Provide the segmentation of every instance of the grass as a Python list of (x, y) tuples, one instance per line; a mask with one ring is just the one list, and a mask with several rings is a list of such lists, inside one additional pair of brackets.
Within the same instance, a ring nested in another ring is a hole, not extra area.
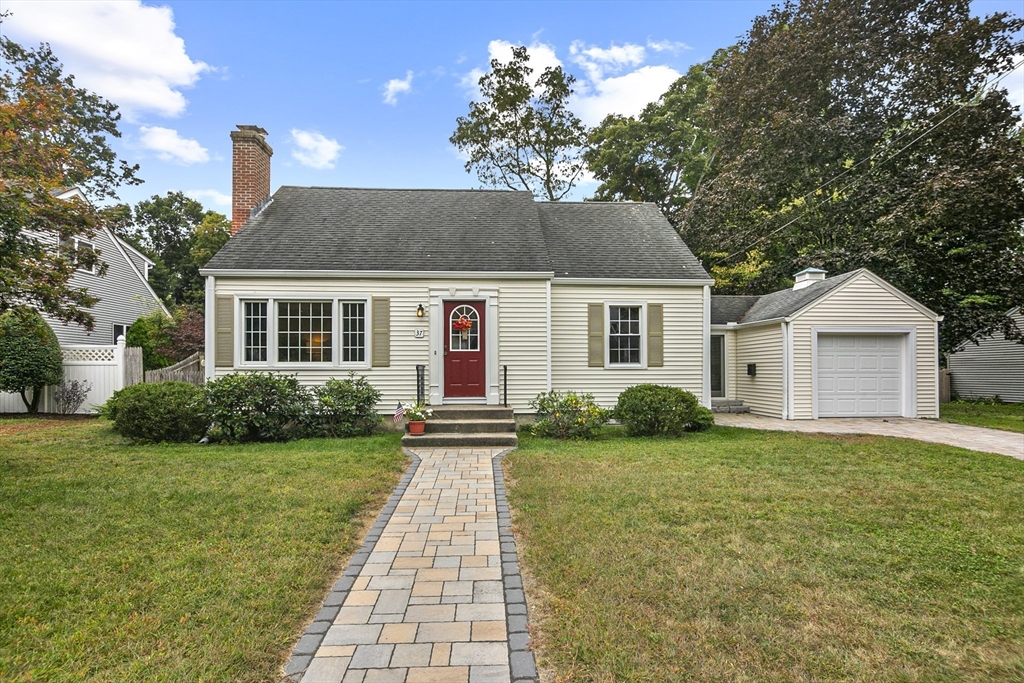
[(276, 681), (280, 667), (364, 529), (366, 515), (377, 511), (406, 463), (395, 435), (346, 440), (316, 440), (236, 447), (183, 445), (131, 446), (124, 443), (102, 422), (0, 419), (0, 680), (93, 681)]
[(991, 428), (1024, 433), (1024, 403), (1012, 404), (999, 404), (963, 401), (942, 404), (940, 408), (940, 416), (943, 421), (967, 425)]
[(555, 669), (559, 681), (644, 682), (702, 680), (729, 681), (1020, 681), (1024, 674), (1024, 464), (1011, 458), (904, 440), (862, 436), (810, 435), (719, 428), (677, 440), (628, 439), (607, 428), (595, 442), (571, 443), (526, 437), (506, 461), (515, 523), (522, 538), (523, 562), (536, 583), (532, 593), (542, 663)]

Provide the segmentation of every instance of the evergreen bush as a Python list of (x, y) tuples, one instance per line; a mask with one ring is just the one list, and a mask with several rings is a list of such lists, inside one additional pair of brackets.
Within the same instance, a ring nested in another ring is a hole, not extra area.
[(295, 376), (248, 372), (230, 374), (208, 383), (205, 392), (213, 438), (231, 443), (285, 441), (303, 437), (315, 431), (310, 424), (314, 409), (311, 393), (299, 383)]
[(607, 411), (599, 407), (591, 394), (578, 394), (574, 392), (561, 393), (556, 391), (540, 393), (530, 404), (536, 411), (536, 421), (532, 428), (533, 434), (564, 439), (575, 438), (591, 438), (595, 430), (607, 422), (609, 415)]
[(349, 437), (369, 434), (380, 424), (381, 418), (377, 413), (375, 408), (381, 397), (381, 393), (377, 390), (363, 377), (350, 376), (347, 380), (329, 379), (325, 385), (314, 388), (313, 393), (317, 405), (314, 413), (309, 420), (310, 425), (314, 432), (325, 436), (338, 437)]
[(680, 388), (651, 384), (641, 384), (628, 388), (619, 395), (614, 415), (623, 425), (630, 436), (679, 436), (697, 419), (699, 405), (695, 395)]
[(118, 391), (110, 398), (101, 411), (103, 415), (113, 420), (115, 431), (125, 437), (137, 442), (194, 442), (203, 437), (207, 430), (206, 407), (202, 388), (183, 382), (138, 383)]

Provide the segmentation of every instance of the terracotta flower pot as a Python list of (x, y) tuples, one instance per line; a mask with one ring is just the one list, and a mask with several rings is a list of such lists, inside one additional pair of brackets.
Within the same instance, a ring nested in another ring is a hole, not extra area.
[(408, 423), (410, 435), (423, 435), (425, 428), (425, 420), (410, 420)]

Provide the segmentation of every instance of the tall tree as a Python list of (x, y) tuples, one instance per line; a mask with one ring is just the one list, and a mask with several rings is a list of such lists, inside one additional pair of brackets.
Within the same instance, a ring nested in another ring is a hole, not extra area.
[(155, 291), (170, 304), (196, 304), (201, 311), (204, 300), (204, 283), (199, 271), (230, 238), (230, 221), (222, 214), (204, 209), (201, 203), (178, 192), (169, 192), (164, 196), (155, 195), (147, 200), (140, 201), (125, 221), (126, 207), (120, 207), (110, 213), (121, 218), (115, 225), (119, 234), (156, 261), (150, 280)]
[(1008, 71), (1023, 45), (1015, 36), (1024, 22), (1004, 14), (972, 18), (968, 0), (805, 0), (778, 6), (756, 20), (744, 40), (712, 74), (716, 83), (707, 119), (716, 139), (719, 173), (702, 186), (680, 214), (681, 234), (709, 266), (725, 267), (757, 249), (769, 265), (748, 286), (762, 292), (802, 267), (815, 266), (837, 271), (867, 266), (944, 316), (941, 344), (946, 351), (978, 329), (1007, 328), (1004, 311), (1024, 301), (1024, 158), (1019, 115), (992, 81)]
[(479, 79), (481, 102), (471, 102), (468, 116), (459, 118), (450, 142), (470, 157), (464, 166), (467, 172), (475, 171), (483, 185), (530, 191), (535, 195), (555, 202), (567, 195), (579, 180), (584, 169), (582, 153), (586, 143), (586, 127), (567, 107), (575, 77), (564, 72), (561, 67), (547, 67), (537, 79), (530, 78), (534, 70), (528, 64), (530, 58), (526, 46), (514, 47), (512, 59), (506, 63), (495, 59), (491, 61), (491, 71)]
[(678, 226), (678, 214), (703, 183), (714, 176), (715, 159), (714, 140), (706, 120), (707, 103), (713, 86), (712, 70), (725, 60), (728, 51), (719, 50), (711, 61), (695, 65), (658, 100), (647, 105), (637, 118), (611, 114), (589, 134), (589, 148), (584, 155), (586, 165), (601, 183), (592, 199), (599, 201), (642, 201), (656, 203), (672, 224)]
[[(101, 255), (91, 250), (74, 251), (74, 237), (92, 237), (101, 224), (102, 216), (89, 202), (61, 200), (58, 195), (68, 188), (77, 187), (94, 202), (114, 198), (119, 185), (140, 183), (134, 167), (118, 159), (107, 141), (119, 136), (117, 106), (76, 85), (46, 44), (31, 50), (0, 36), (0, 236), (0, 312), (27, 304), (63, 321), (80, 323), (91, 330), (93, 319), (87, 308), (96, 302), (85, 289), (69, 285), (77, 266), (102, 268)], [(69, 246), (57, 250), (56, 243)]]

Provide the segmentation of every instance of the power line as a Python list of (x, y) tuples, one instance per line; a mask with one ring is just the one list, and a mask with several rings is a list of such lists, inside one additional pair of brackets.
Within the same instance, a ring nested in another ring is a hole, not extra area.
[[(955, 110), (918, 135), (906, 145), (879, 162), (879, 166), (891, 160), (903, 152), (951, 118), (965, 109), (969, 105), (964, 102), (955, 102), (945, 107), (931, 116), (932, 120), (955, 106)], [(853, 164), (842, 172), (798, 198), (798, 200), (805, 200), (816, 194), (863, 164), (871, 161), (880, 155), (886, 153), (886, 150), (880, 150)], [(783, 230), (804, 217), (803, 212), (778, 228), (760, 237), (751, 244), (712, 263), (711, 268), (747, 251)], [(1011, 74), (1024, 64), (1023, 60), (1006, 71), (991, 79), (977, 88), (980, 94)], [(890, 145), (914, 133), (911, 129), (898, 135), (891, 141)], [(841, 188), (839, 192), (843, 192), (857, 183), (859, 178)]]

